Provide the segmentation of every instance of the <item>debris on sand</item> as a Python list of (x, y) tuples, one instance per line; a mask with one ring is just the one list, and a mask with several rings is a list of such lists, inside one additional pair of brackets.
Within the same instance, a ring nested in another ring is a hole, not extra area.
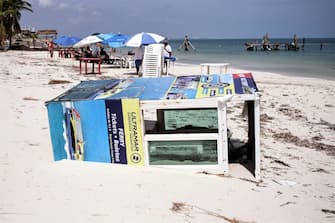
[(24, 97), (23, 100), (32, 101), (40, 101), (40, 99), (29, 97)]
[(254, 222), (240, 220), (235, 218), (230, 218), (226, 216), (219, 214), (219, 213), (204, 209), (195, 205), (191, 205), (183, 202), (173, 202), (171, 207), (170, 210), (174, 212), (183, 214), (188, 217), (192, 217), (193, 218), (195, 216), (191, 216), (191, 212), (193, 211), (196, 213), (207, 214), (207, 215), (222, 219), (230, 223), (252, 223)]
[(65, 80), (51, 80), (47, 83), (50, 85), (57, 84), (64, 84), (71, 83), (71, 81)]
[(321, 211), (327, 214), (334, 214), (335, 216), (335, 210), (321, 209)]
[(291, 134), (293, 133), (289, 132), (285, 132), (281, 133), (277, 133), (273, 134), (273, 138), (277, 139), (286, 143), (291, 143), (297, 146), (315, 149), (315, 150), (319, 151), (323, 151), (327, 153), (329, 155), (335, 156), (335, 146), (331, 145), (328, 145), (320, 142), (310, 141), (307, 139), (301, 139), (298, 137)]

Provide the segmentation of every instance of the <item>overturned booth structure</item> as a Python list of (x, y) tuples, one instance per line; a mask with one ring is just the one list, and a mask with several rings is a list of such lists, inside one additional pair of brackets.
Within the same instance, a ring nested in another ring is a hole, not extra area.
[(225, 172), (229, 172), (229, 151), (232, 145), (227, 124), (227, 103), (235, 101), (244, 102), (248, 112), (247, 141), (244, 146), (247, 151), (245, 155), (248, 162), (248, 168), (258, 179), (260, 171), (260, 144), (259, 97), (256, 86), (251, 73), (241, 73), (239, 74), (227, 74), (195, 75), (172, 77), (115, 79), (107, 80), (84, 81), (54, 99), (47, 102), (47, 106), (53, 152), (55, 160), (67, 159), (136, 165), (154, 165), (185, 168), (199, 168), (205, 170), (211, 168), (219, 169)]

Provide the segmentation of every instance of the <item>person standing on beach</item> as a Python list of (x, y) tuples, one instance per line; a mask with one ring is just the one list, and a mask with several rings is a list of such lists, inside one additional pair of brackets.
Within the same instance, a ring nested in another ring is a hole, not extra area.
[(170, 45), (169, 44), (167, 39), (166, 38), (163, 42), (163, 50), (164, 64), (164, 68), (167, 68), (167, 61), (172, 55), (172, 49)]
[(139, 47), (135, 48), (134, 57), (136, 70), (136, 74), (139, 75), (140, 65), (141, 67), (143, 59), (144, 51), (143, 47), (141, 44)]
[(49, 53), (51, 58), (53, 58), (54, 45), (52, 41), (49, 41), (47, 44)]
[(164, 47), (163, 50), (163, 56), (166, 57), (171, 57), (172, 55), (172, 49), (170, 45), (169, 44), (167, 39), (166, 38), (163, 42)]

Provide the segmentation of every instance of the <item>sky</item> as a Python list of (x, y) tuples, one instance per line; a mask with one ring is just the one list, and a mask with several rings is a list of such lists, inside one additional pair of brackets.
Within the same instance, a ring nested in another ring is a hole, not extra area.
[(28, 0), (32, 5), (33, 12), (22, 12), (21, 23), (21, 28), (31, 27), (36, 30), (47, 29), (56, 29), (59, 35), (70, 35), (84, 37), (94, 33), (122, 33), (132, 35), (141, 32), (154, 32), (170, 38), (183, 38), (186, 34), (191, 38), (262, 38), (267, 31), (272, 38), (292, 38), (295, 33), (299, 37), (311, 38), (316, 37), (335, 37), (335, 0), (329, 0), (171, 0), (165, 1), (155, 0), (38, 0)]

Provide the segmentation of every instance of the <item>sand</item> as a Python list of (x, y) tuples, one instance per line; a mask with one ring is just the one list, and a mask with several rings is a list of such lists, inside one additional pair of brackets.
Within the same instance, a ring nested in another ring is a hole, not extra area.
[[(231, 165), (231, 171), (228, 176), (154, 167), (136, 167), (89, 162), (67, 161), (54, 162), (52, 152), (46, 107), (44, 103), (76, 85), (81, 80), (90, 80), (106, 78), (134, 77), (128, 74), (129, 70), (102, 66), (102, 75), (79, 75), (78, 61), (56, 57), (51, 60), (45, 52), (10, 51), (0, 52), (1, 84), (1, 101), (0, 188), (0, 222), (243, 222), (335, 222), (335, 216), (335, 81), (297, 77), (289, 77), (271, 73), (252, 71), (261, 94), (261, 181), (255, 181), (239, 164)], [(200, 73), (200, 66), (180, 64), (176, 63), (174, 74)], [(239, 112), (231, 112), (230, 120), (237, 120), (235, 126), (243, 125)], [(241, 72), (237, 68), (229, 67), (229, 72)], [(59, 79), (65, 83), (58, 83)]]

